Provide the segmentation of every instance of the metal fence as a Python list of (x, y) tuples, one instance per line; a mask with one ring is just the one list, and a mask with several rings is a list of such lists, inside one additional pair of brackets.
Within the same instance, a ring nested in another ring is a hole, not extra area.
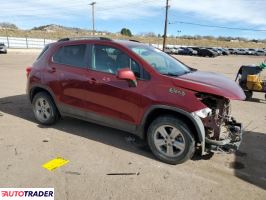
[[(8, 48), (14, 48), (31, 49), (42, 49), (46, 45), (53, 42), (56, 42), (56, 40), (46, 39), (30, 38), (24, 37), (26, 38), (18, 37), (6, 37), (0, 36), (0, 43), (4, 43)], [(157, 48), (162, 49), (162, 45), (160, 44), (149, 44)]]
[(0, 43), (5, 43), (5, 45), (9, 48), (23, 48), (28, 49), (26, 48), (34, 49), (34, 48), (38, 49), (42, 49), (45, 45), (56, 41), (54, 40), (46, 39), (28, 38), (8, 37), (0, 37)]

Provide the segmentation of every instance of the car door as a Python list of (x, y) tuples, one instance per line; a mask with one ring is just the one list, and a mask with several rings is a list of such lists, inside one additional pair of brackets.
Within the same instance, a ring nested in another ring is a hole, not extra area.
[[(139, 119), (138, 118), (141, 108), (141, 102), (142, 90), (146, 84), (146, 80), (140, 80), (143, 70), (138, 63), (129, 57), (128, 55), (118, 48), (113, 46), (96, 44), (92, 46), (92, 62), (90, 67), (87, 72), (88, 84), (86, 84), (85, 100), (86, 108), (89, 111), (88, 116), (94, 120), (123, 130), (133, 132)], [(139, 78), (137, 87), (130, 87), (128, 81), (117, 79), (116, 74), (118, 69), (130, 67), (135, 74)]]
[(48, 68), (48, 73), (47, 73), (57, 78), (50, 82), (50, 87), (57, 91), (55, 92), (59, 108), (62, 113), (75, 115), (76, 116), (82, 116), (82, 112), (77, 112), (84, 110), (84, 93), (86, 89), (85, 84), (87, 83), (87, 79), (85, 75), (87, 71), (88, 62), (87, 44), (74, 44), (60, 47), (52, 57), (51, 63)]

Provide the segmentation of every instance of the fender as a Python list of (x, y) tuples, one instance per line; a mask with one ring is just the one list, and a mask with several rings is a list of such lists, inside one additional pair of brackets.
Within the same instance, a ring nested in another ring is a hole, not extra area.
[(34, 86), (33, 84), (31, 88), (29, 88), (29, 90), (27, 92), (29, 101), (32, 102), (32, 93), (36, 88), (40, 88), (47, 91), (52, 97), (53, 100), (56, 106), (60, 113), (61, 114), (60, 110), (59, 109), (57, 100), (54, 93), (53, 92), (50, 88), (44, 85), (40, 84), (34, 84)]
[(150, 107), (149, 108), (145, 113), (142, 118), (141, 123), (137, 130), (137, 136), (138, 134), (141, 138), (145, 138), (145, 134), (144, 129), (146, 121), (150, 113), (157, 109), (163, 109), (167, 111), (173, 111), (186, 117), (191, 121), (194, 126), (196, 130), (196, 134), (202, 146), (202, 154), (204, 154), (205, 150), (205, 129), (201, 119), (196, 115), (195, 115), (192, 113), (187, 112), (181, 109), (175, 107), (164, 105), (154, 105)]

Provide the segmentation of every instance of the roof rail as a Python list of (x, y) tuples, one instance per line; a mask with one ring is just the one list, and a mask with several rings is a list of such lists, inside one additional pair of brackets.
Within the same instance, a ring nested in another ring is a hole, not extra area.
[(59, 39), (58, 42), (68, 41), (81, 40), (104, 40), (111, 41), (112, 39), (104, 37), (89, 37), (85, 36), (83, 37), (79, 37), (65, 38)]

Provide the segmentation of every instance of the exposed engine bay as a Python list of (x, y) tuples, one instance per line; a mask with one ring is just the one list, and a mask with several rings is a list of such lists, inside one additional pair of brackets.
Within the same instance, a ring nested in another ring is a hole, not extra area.
[(230, 115), (231, 110), (230, 109), (230, 100), (223, 97), (200, 93), (196, 95), (207, 107), (211, 109), (211, 111), (206, 118), (201, 118), (205, 128), (206, 139), (205, 137), (206, 149), (213, 150), (218, 150), (222, 151), (231, 152), (238, 149), (242, 138), (242, 127), (241, 123), (237, 123), (235, 119)]

